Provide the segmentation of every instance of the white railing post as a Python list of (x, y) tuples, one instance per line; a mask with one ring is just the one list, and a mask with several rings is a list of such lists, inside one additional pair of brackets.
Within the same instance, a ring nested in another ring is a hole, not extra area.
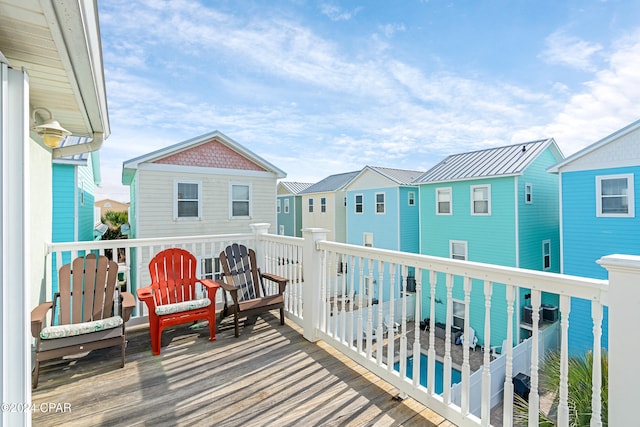
[(268, 223), (255, 223), (250, 225), (252, 232), (255, 236), (255, 249), (258, 266), (264, 272), (267, 266), (266, 262), (268, 254), (266, 253), (264, 240), (259, 236), (267, 234), (270, 224)]
[(640, 370), (635, 369), (640, 343), (637, 339), (630, 339), (630, 334), (640, 323), (640, 256), (622, 255), (609, 255), (600, 259), (598, 263), (608, 270), (609, 279), (608, 302), (609, 309), (608, 334), (608, 425), (614, 426), (621, 425), (628, 425), (629, 421), (637, 418), (637, 406), (638, 384), (640, 384)]
[(319, 316), (319, 312), (323, 306), (320, 302), (321, 300), (321, 280), (322, 262), (321, 253), (316, 246), (316, 242), (326, 240), (329, 230), (318, 228), (306, 228), (302, 230), (304, 240), (303, 251), (303, 274), (304, 278), (302, 290), (303, 290), (303, 337), (309, 341), (314, 342), (319, 340), (317, 329)]

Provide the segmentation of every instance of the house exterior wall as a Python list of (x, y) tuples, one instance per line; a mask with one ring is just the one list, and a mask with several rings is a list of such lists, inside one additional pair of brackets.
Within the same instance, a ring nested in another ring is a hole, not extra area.
[[(607, 279), (607, 271), (595, 262), (603, 256), (619, 253), (640, 255), (640, 211), (638, 205), (640, 198), (640, 166), (564, 172), (560, 176), (562, 195), (563, 273), (568, 274), (601, 279)], [(596, 176), (633, 174), (635, 206), (633, 217), (622, 218), (596, 217)], [(569, 348), (572, 353), (581, 353), (592, 347), (593, 340), (591, 318), (591, 305), (589, 301), (573, 298), (569, 320)], [(605, 307), (603, 323), (602, 345), (607, 348), (608, 338), (608, 311)]]
[[(286, 195), (278, 195), (277, 199), (279, 201), (281, 210), (277, 215), (277, 224), (276, 233), (280, 234), (280, 227), (284, 225), (284, 235), (288, 236), (301, 237), (300, 222), (297, 217), (301, 213), (295, 209), (295, 201), (296, 197), (291, 194)], [(285, 213), (284, 205), (285, 207), (285, 200), (288, 200), (289, 206), (289, 211)]]
[[(371, 233), (373, 236), (373, 247), (394, 250), (399, 250), (399, 229), (398, 188), (390, 187), (385, 188), (359, 189), (347, 191), (347, 243), (358, 245), (364, 245), (364, 233)], [(376, 194), (385, 194), (385, 213), (376, 213)], [(363, 195), (363, 213), (355, 213), (355, 199), (356, 195)]]
[[(399, 198), (398, 203), (400, 227), (399, 226), (400, 240), (400, 251), (415, 253), (419, 253), (420, 245), (420, 226), (419, 203), (419, 187), (406, 187), (404, 186), (399, 188)], [(414, 205), (409, 205), (409, 193), (412, 192), (415, 198)]]
[[(328, 240), (340, 242), (345, 242), (346, 211), (343, 207), (342, 212), (336, 212), (336, 200), (338, 197), (343, 204), (343, 198), (337, 192), (322, 192), (320, 193), (305, 194), (301, 196), (302, 202), (302, 223), (304, 228), (324, 228), (329, 230), (327, 237)], [(321, 212), (321, 199), (326, 197), (326, 212)], [(309, 212), (309, 199), (313, 199), (313, 213)], [(340, 226), (339, 222), (342, 217), (345, 226)], [(339, 239), (342, 235), (342, 240)]]
[[(275, 211), (276, 177), (270, 174), (257, 172), (252, 175), (244, 171), (229, 170), (218, 174), (207, 173), (199, 168), (192, 168), (193, 172), (187, 172), (188, 168), (177, 171), (147, 170), (143, 166), (137, 172), (135, 188), (137, 192), (136, 211), (136, 236), (140, 238), (151, 237), (222, 234), (246, 232), (251, 223), (262, 222), (270, 224), (269, 233), (275, 233), (276, 216)], [(198, 220), (174, 220), (174, 184), (175, 180), (187, 180), (202, 182), (202, 218)], [(251, 186), (251, 204), (252, 214), (250, 218), (230, 218), (230, 183), (247, 184)]]
[(53, 242), (66, 242), (75, 241), (76, 235), (75, 236), (76, 217), (75, 213), (76, 191), (76, 187), (75, 166), (67, 164), (52, 164), (52, 171), (53, 192), (52, 239)]
[(87, 165), (77, 166), (77, 172), (78, 182), (76, 191), (77, 195), (76, 198), (77, 202), (78, 226), (77, 237), (78, 241), (86, 241), (93, 240), (94, 236), (94, 213), (95, 191), (95, 185), (92, 162), (92, 156), (89, 156)]

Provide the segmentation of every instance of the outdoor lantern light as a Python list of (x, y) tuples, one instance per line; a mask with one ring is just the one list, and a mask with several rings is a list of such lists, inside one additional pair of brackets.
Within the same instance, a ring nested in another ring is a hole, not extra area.
[(32, 130), (36, 131), (43, 139), (45, 145), (51, 148), (57, 148), (62, 139), (71, 134), (72, 133), (62, 127), (58, 121), (53, 119), (52, 113), (47, 109), (43, 107), (35, 108), (32, 115), (33, 123), (37, 123), (36, 114), (37, 111), (45, 111), (49, 116), (47, 120), (43, 123), (32, 127)]

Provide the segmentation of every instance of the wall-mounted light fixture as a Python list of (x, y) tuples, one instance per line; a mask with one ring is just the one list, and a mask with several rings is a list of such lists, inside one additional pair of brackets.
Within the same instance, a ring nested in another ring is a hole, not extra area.
[[(42, 137), (45, 145), (51, 148), (56, 148), (65, 137), (72, 134), (69, 131), (62, 127), (58, 121), (53, 119), (52, 113), (47, 109), (43, 107), (38, 107), (33, 110), (32, 116), (33, 124), (32, 129)], [(39, 124), (35, 114), (40, 111), (46, 112), (48, 114), (48, 118), (43, 123)]]

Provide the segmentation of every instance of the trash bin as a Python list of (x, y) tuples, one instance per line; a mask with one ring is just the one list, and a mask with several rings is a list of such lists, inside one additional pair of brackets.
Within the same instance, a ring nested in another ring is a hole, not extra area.
[(513, 379), (514, 391), (517, 395), (528, 401), (530, 390), (530, 377), (523, 373), (518, 373)]

